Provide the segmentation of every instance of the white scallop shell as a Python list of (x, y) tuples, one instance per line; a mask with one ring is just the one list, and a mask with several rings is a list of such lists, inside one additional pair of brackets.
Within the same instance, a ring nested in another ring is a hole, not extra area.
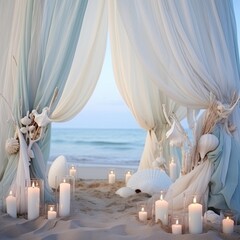
[(204, 158), (207, 153), (216, 149), (219, 143), (219, 140), (215, 135), (211, 134), (205, 134), (201, 136), (198, 142), (198, 152), (200, 153), (201, 159), (205, 159)]
[(127, 183), (127, 187), (129, 187), (133, 189), (134, 190), (139, 189), (143, 192), (152, 195), (156, 193), (158, 193), (162, 190), (167, 190), (172, 183), (172, 182), (170, 178), (166, 173), (165, 171), (158, 169), (143, 169), (145, 170), (140, 170), (133, 174), (132, 176)]
[(59, 185), (63, 180), (67, 173), (67, 160), (65, 156), (61, 155), (54, 160), (49, 169), (48, 176), (48, 182), (50, 187), (54, 189), (58, 188)]
[(9, 138), (9, 140), (8, 138), (5, 144), (5, 149), (7, 153), (11, 155), (12, 154), (14, 154), (18, 152), (19, 150), (19, 141), (17, 139), (13, 138)]
[(135, 190), (131, 189), (133, 188), (125, 187), (121, 187), (123, 188), (118, 189), (115, 193), (120, 196), (124, 198), (126, 198), (135, 194), (136, 194)]
[(175, 146), (178, 147), (182, 147), (183, 144), (185, 139), (184, 140), (184, 135), (180, 132), (176, 124), (176, 121), (173, 121), (173, 123), (171, 127), (167, 132), (166, 134), (166, 138), (169, 139), (170, 143)]

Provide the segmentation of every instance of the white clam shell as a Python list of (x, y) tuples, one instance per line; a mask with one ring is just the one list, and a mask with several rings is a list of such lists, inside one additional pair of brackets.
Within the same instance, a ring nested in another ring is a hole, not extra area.
[(61, 155), (54, 160), (49, 169), (48, 176), (48, 182), (50, 187), (54, 189), (58, 188), (59, 184), (63, 181), (64, 178), (67, 174), (67, 160), (65, 156)]
[(207, 153), (216, 149), (219, 143), (219, 140), (215, 135), (211, 134), (205, 134), (201, 136), (198, 142), (198, 151), (201, 157), (201, 159), (205, 159), (204, 158)]
[(124, 198), (126, 198), (135, 194), (136, 194), (135, 190), (131, 189), (133, 188), (125, 187), (121, 187), (123, 188), (118, 189), (115, 193), (120, 196)]
[(127, 183), (127, 187), (129, 187), (133, 189), (134, 190), (139, 189), (143, 192), (152, 195), (156, 193), (159, 193), (162, 189), (167, 190), (172, 183), (171, 179), (170, 178), (166, 173), (165, 171), (158, 169), (143, 169), (145, 170), (140, 170), (133, 174)]
[(184, 135), (180, 132), (178, 128), (177, 129), (176, 121), (173, 121), (173, 123), (171, 127), (167, 132), (166, 134), (166, 138), (170, 140), (171, 145), (173, 145), (177, 147), (182, 147), (183, 144), (185, 139), (184, 140)]
[(16, 154), (19, 150), (19, 141), (17, 139), (13, 138), (9, 138), (9, 140), (8, 138), (5, 144), (5, 149), (7, 153), (11, 155), (12, 154)]
[(205, 221), (210, 222), (216, 224), (221, 224), (222, 220), (222, 217), (211, 210), (209, 210), (205, 212), (204, 217)]

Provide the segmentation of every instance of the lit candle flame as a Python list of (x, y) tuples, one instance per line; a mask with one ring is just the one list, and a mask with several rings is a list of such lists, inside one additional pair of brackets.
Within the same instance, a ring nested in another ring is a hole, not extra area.
[(226, 218), (228, 221), (230, 219), (228, 215)]
[(35, 186), (34, 181), (32, 184), (32, 188), (36, 187)]
[(196, 196), (194, 196), (193, 201), (193, 203), (197, 203)]
[(9, 195), (12, 195), (12, 192), (11, 189)]
[(176, 221), (176, 224), (179, 224), (178, 218)]
[(64, 178), (63, 182), (65, 183), (66, 181)]
[(143, 208), (142, 206), (141, 211), (144, 212), (144, 207)]
[(50, 211), (53, 211), (53, 207), (50, 207)]

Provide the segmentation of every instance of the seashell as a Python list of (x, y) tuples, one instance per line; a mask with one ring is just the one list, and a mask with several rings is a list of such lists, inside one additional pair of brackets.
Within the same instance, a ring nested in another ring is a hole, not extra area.
[(221, 224), (223, 218), (219, 215), (214, 212), (215, 211), (209, 210), (205, 212), (204, 215), (204, 219), (207, 223), (208, 222), (215, 224)]
[(36, 109), (32, 110), (32, 113), (34, 116), (35, 117), (34, 120), (38, 125), (40, 127), (44, 127), (48, 125), (48, 123), (52, 122), (51, 121), (48, 116), (48, 113), (49, 109), (50, 108), (46, 107), (42, 109), (42, 113), (41, 114), (37, 114), (39, 113), (35, 110)]
[(166, 134), (166, 138), (170, 140), (171, 145), (173, 145), (177, 147), (182, 147), (183, 144), (185, 139), (183, 133), (181, 133), (177, 127), (176, 122), (175, 120), (174, 120), (172, 125), (170, 129), (168, 130)]
[(13, 138), (9, 138), (9, 140), (8, 138), (5, 145), (5, 149), (8, 154), (16, 154), (19, 150), (19, 141), (17, 139)]
[(28, 118), (28, 116), (23, 117), (21, 120), (20, 120), (23, 125), (28, 126), (30, 123), (31, 125), (31, 119)]
[(165, 171), (158, 169), (143, 169), (145, 170), (140, 170), (133, 174), (132, 176), (127, 183), (127, 187), (131, 188), (134, 190), (139, 189), (143, 192), (152, 195), (159, 192), (164, 189), (164, 190), (168, 189), (172, 182), (170, 178), (166, 173)]
[(65, 156), (61, 155), (54, 160), (49, 169), (48, 176), (48, 182), (50, 187), (54, 189), (57, 189), (59, 185), (63, 180), (64, 178), (67, 174), (67, 160)]
[(23, 134), (26, 134), (28, 130), (27, 129), (26, 127), (21, 127), (20, 130)]
[(200, 153), (201, 159), (205, 159), (204, 158), (207, 153), (216, 149), (219, 143), (219, 140), (215, 135), (211, 134), (205, 134), (201, 136), (198, 142), (198, 152)]
[(123, 188), (118, 189), (115, 193), (120, 196), (124, 198), (126, 198), (135, 194), (136, 194), (135, 190), (131, 189), (133, 188), (125, 187), (121, 187)]

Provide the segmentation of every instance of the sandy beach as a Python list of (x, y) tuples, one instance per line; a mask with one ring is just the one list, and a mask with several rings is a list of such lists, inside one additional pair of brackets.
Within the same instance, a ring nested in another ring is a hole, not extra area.
[(222, 234), (220, 226), (209, 224), (205, 224), (203, 233), (194, 235), (186, 233), (179, 235), (173, 235), (169, 227), (161, 227), (160, 223), (155, 224), (151, 217), (144, 223), (138, 220), (137, 211), (137, 204), (144, 201), (145, 203), (151, 201), (151, 196), (144, 193), (139, 193), (124, 199), (115, 193), (117, 190), (125, 185), (123, 178), (126, 169), (122, 168), (115, 168), (116, 173), (119, 176), (114, 184), (109, 184), (106, 175), (109, 168), (103, 167), (82, 167), (78, 169), (78, 178), (76, 181), (76, 187), (74, 196), (71, 201), (71, 215), (67, 217), (48, 220), (45, 214), (34, 220), (28, 220), (22, 217), (14, 219), (3, 212), (0, 217), (0, 239), (22, 239), (26, 240), (39, 239), (61, 239), (101, 240), (124, 239), (129, 240), (136, 239), (147, 239), (151, 240), (164, 239), (181, 239), (185, 240), (192, 239), (203, 239), (207, 240), (218, 239), (240, 239), (240, 227), (235, 225), (234, 233), (230, 235)]

